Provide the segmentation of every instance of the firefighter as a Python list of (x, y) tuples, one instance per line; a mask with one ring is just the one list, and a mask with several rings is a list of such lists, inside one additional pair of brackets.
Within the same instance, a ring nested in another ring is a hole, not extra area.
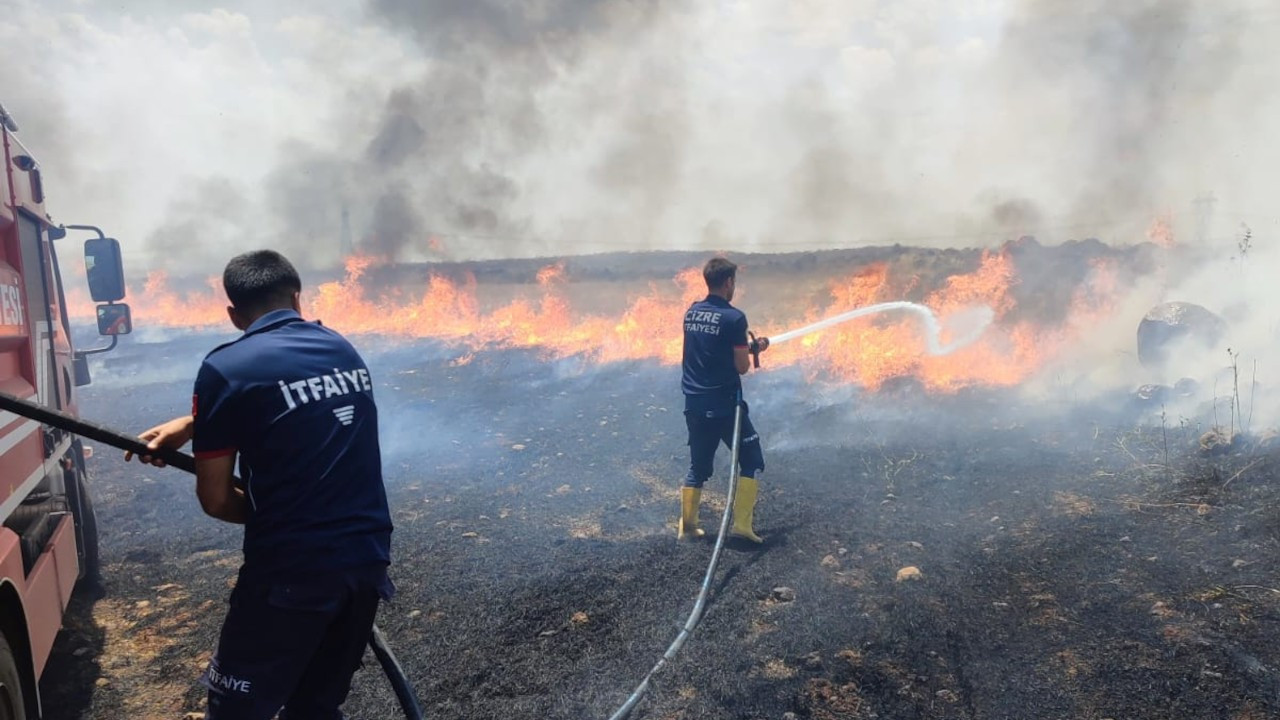
[(684, 316), (683, 370), (682, 385), (691, 462), (681, 493), (681, 515), (678, 525), (678, 539), (692, 539), (704, 536), (698, 519), (702, 485), (712, 475), (715, 454), (720, 442), (732, 447), (736, 402), (742, 402), (741, 436), (739, 455), (740, 475), (733, 503), (733, 524), (730, 534), (758, 544), (763, 541), (753, 530), (753, 514), (758, 492), (757, 474), (765, 468), (760, 439), (752, 424), (746, 403), (741, 401), (741, 376), (750, 370), (751, 356), (769, 348), (768, 338), (748, 339), (748, 323), (745, 314), (730, 304), (734, 295), (737, 266), (726, 258), (716, 257), (706, 263), (702, 272), (709, 292), (706, 299), (692, 304)]
[[(197, 495), (205, 512), (215, 518), (245, 526), (242, 564), (214, 656), (200, 681), (208, 690), (207, 720), (269, 720), (282, 710), (280, 719), (337, 720), (369, 638), (379, 603), (394, 592), (387, 575), (392, 527), (381, 470), (376, 410), (368, 368), (353, 346), (337, 333), (300, 316), (301, 281), (294, 267), (278, 252), (263, 250), (237, 256), (227, 264), (223, 277), (231, 321), (244, 334), (210, 352), (196, 376), (192, 414), (152, 428), (141, 435), (151, 449), (179, 448), (191, 439), (196, 460)], [(240, 478), (234, 476), (238, 457)]]

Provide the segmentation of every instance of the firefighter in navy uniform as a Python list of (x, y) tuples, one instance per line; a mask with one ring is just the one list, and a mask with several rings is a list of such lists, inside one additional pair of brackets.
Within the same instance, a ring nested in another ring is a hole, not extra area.
[[(720, 442), (732, 448), (735, 408), (741, 397), (741, 376), (749, 371), (752, 353), (762, 352), (770, 346), (767, 337), (749, 341), (746, 315), (730, 304), (734, 294), (737, 266), (727, 259), (717, 257), (707, 261), (703, 271), (709, 294), (706, 299), (692, 304), (684, 317), (683, 370), (682, 385), (691, 462), (681, 493), (681, 515), (678, 526), (678, 539), (698, 538), (704, 535), (698, 520), (702, 486), (712, 474), (715, 454)], [(729, 534), (757, 543), (763, 542), (753, 531), (753, 515), (758, 493), (757, 474), (765, 468), (760, 439), (751, 422), (747, 406), (743, 401), (739, 457), (740, 475), (733, 503), (733, 525)]]
[[(196, 460), (198, 498), (207, 515), (244, 526), (244, 558), (215, 654), (201, 681), (208, 689), (208, 720), (271, 720), (341, 720), (341, 709), (370, 637), (378, 604), (394, 592), (387, 575), (392, 528), (382, 476), (376, 411), (368, 369), (356, 350), (340, 334), (300, 317), (300, 278), (291, 264), (277, 252), (257, 251), (232, 258), (223, 275), (232, 322), (245, 334), (208, 354), (196, 378), (193, 414), (151, 429), (141, 436), (151, 448), (179, 448), (191, 439)], [(233, 475), (239, 458), (240, 482)]]

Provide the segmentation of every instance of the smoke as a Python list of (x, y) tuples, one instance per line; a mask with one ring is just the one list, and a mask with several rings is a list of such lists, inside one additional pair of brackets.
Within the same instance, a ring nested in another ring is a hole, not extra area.
[[(1280, 379), (1273, 370), (1280, 364), (1280, 313), (1273, 300), (1274, 268), (1280, 267), (1280, 250), (1273, 227), (1268, 234), (1270, 242), (1242, 249), (1243, 230), (1232, 247), (1230, 234), (1212, 237), (1205, 245), (1186, 244), (1158, 253), (1158, 265), (1150, 274), (1113, 276), (1119, 287), (1110, 306), (1075, 329), (1081, 339), (1068, 348), (1023, 388), (1033, 397), (1085, 402), (1120, 395), (1134, 399), (1133, 390), (1146, 384), (1165, 387), (1145, 404), (1149, 420), (1176, 425), (1186, 420), (1205, 428), (1218, 425), (1257, 432), (1280, 425)], [(1145, 314), (1160, 304), (1177, 301), (1198, 304), (1224, 321), (1225, 333), (1198, 332), (1193, 336), (1168, 343), (1164, 362), (1145, 365), (1139, 359), (1137, 329)]]
[(162, 224), (146, 236), (145, 243), (156, 258), (154, 266), (184, 274), (190, 273), (190, 248), (235, 247), (240, 240), (251, 233), (251, 227), (247, 220), (252, 208), (243, 190), (235, 186), (229, 178), (210, 177), (195, 180), (178, 189), (169, 202), (162, 217)]
[(1280, 247), (1272, 227), (1266, 244), (1245, 246), (1243, 230), (1235, 237), (1236, 247), (1228, 246), (1206, 256), (1189, 268), (1174, 286), (1177, 299), (1192, 298), (1220, 316), (1227, 324), (1227, 336), (1212, 347), (1194, 349), (1167, 364), (1191, 370), (1180, 375), (1193, 377), (1219, 401), (1219, 419), (1225, 425), (1233, 407), (1244, 418), (1235, 420), (1235, 427), (1256, 430), (1280, 425), (1280, 378), (1274, 370), (1280, 366), (1280, 313), (1274, 301), (1274, 271), (1280, 264)]
[[(669, 202), (683, 135), (679, 69), (684, 66), (675, 33), (668, 35), (668, 61), (627, 50), (662, 25), (668, 9), (657, 2), (623, 3), (590, 0), (507, 3), (448, 0), (421, 3), (376, 0), (368, 5), (371, 17), (410, 34), (431, 65), (419, 80), (392, 93), (381, 110), (376, 133), (364, 152), (381, 192), (375, 204), (391, 203), (393, 216), (377, 219), (375, 250), (396, 257), (418, 251), (429, 235), (441, 233), (472, 245), (464, 254), (498, 256), (564, 252), (556, 225), (583, 220), (556, 217), (553, 208), (568, 174), (578, 175), (598, 190), (573, 202), (607, 200), (595, 208), (579, 207), (581, 217), (609, 214), (608, 194), (628, 198), (628, 218), (641, 227), (646, 217), (660, 216)], [(642, 62), (644, 71), (670, 70), (664, 83), (617, 76), (623, 62)], [(601, 129), (586, 166), (572, 167), (573, 144)], [(402, 199), (412, 194), (414, 212), (403, 212)], [(613, 87), (607, 75), (614, 75), (622, 87)], [(579, 232), (592, 232), (590, 219)]]
[(1001, 69), (1000, 86), (1009, 98), (1031, 98), (1023, 109), (1045, 147), (1031, 148), (1065, 160), (1065, 170), (1079, 172), (1077, 191), (1066, 194), (1067, 206), (1076, 216), (1118, 217), (1133, 208), (1154, 208), (1176, 199), (1186, 203), (1191, 197), (1174, 195), (1162, 172), (1170, 167), (1165, 158), (1185, 154), (1183, 143), (1214, 142), (1205, 136), (1206, 122), (1216, 113), (1215, 100), (1229, 82), (1239, 60), (1237, 33), (1227, 32), (1229, 19), (1222, 14), (1197, 18), (1194, 4), (1185, 0), (1121, 3), (1033, 0), (1016, 9), (1004, 31), (996, 66)]
[[(1280, 16), (1266, 5), (1145, 0), (1122, 3), (1012, 0), (963, 7), (937, 0), (699, 3), (671, 0), (445, 0), (254, 4), (238, 1), (200, 8), (148, 1), (6, 0), (0, 75), (8, 103), (45, 166), (56, 217), (96, 221), (125, 236), (135, 267), (216, 264), (232, 251), (265, 245), (279, 247), (310, 268), (332, 267), (340, 256), (344, 213), (356, 249), (403, 261), (439, 256), (428, 240), (440, 237), (451, 258), (488, 258), (641, 249), (789, 250), (864, 244), (991, 245), (1027, 233), (1049, 242), (1095, 235), (1109, 242), (1139, 242), (1152, 217), (1166, 215), (1180, 237), (1198, 236), (1194, 198), (1212, 190), (1223, 222), (1263, 225), (1275, 218), (1267, 203), (1268, 171), (1280, 157), (1269, 135), (1280, 109), (1271, 94), (1277, 69), (1267, 56)], [(191, 238), (175, 256), (175, 237)]]
[(100, 3), (93, 0), (5, 0), (0, 3), (0, 85), (5, 105), (19, 120), (20, 136), (43, 166), (50, 215), (58, 222), (97, 224), (123, 241), (128, 269), (135, 273), (158, 267), (185, 274), (212, 274), (234, 252), (264, 246), (279, 247), (305, 267), (328, 267), (338, 260), (341, 213), (347, 188), (361, 184), (352, 162), (352, 137), (372, 131), (347, 117), (343, 108), (369, 108), (421, 70), (421, 61), (384, 31), (360, 23), (360, 9), (337, 0), (303, 4), (224, 3), (215, 8), (153, 2)]

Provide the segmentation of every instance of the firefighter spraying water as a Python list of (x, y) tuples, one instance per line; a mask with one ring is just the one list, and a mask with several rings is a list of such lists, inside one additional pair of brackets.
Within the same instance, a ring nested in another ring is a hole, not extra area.
[(695, 539), (705, 536), (698, 519), (703, 484), (712, 474), (716, 450), (722, 442), (731, 449), (738, 445), (740, 469), (734, 497), (732, 536), (758, 544), (763, 541), (752, 529), (754, 509), (758, 491), (757, 474), (765, 468), (759, 433), (755, 431), (742, 396), (741, 376), (749, 372), (752, 354), (756, 357), (770, 346), (768, 338), (750, 338), (746, 315), (731, 305), (735, 290), (737, 265), (726, 259), (717, 257), (708, 261), (702, 271), (709, 293), (704, 300), (694, 303), (685, 314), (682, 385), (690, 458), (690, 466), (681, 491), (681, 513), (678, 528), (678, 539)]
[[(992, 309), (982, 306), (970, 309), (952, 320), (959, 333), (944, 343), (941, 322), (929, 307), (904, 301), (882, 303), (848, 311), (772, 337), (755, 337), (749, 330), (745, 314), (731, 305), (736, 286), (736, 265), (723, 257), (709, 259), (702, 272), (709, 292), (705, 299), (694, 303), (685, 314), (682, 388), (685, 398), (685, 415), (690, 453), (690, 467), (681, 491), (681, 511), (677, 534), (678, 539), (693, 539), (705, 536), (698, 519), (702, 487), (712, 473), (716, 449), (722, 442), (731, 449), (737, 442), (741, 466), (733, 501), (734, 521), (730, 535), (759, 544), (763, 541), (753, 530), (754, 507), (759, 493), (756, 475), (765, 468), (760, 438), (750, 419), (749, 408), (742, 398), (741, 378), (752, 366), (759, 367), (759, 355), (773, 345), (789, 341), (865, 316), (894, 311), (908, 312), (919, 316), (925, 325), (926, 350), (933, 355), (947, 355), (976, 341), (995, 318)], [(741, 436), (734, 436), (735, 415), (740, 412)]]
[(941, 323), (929, 307), (909, 302), (888, 302), (853, 310), (774, 336), (757, 338), (749, 331), (746, 316), (730, 304), (736, 288), (736, 265), (724, 258), (713, 258), (704, 265), (703, 275), (708, 287), (707, 299), (693, 303), (684, 316), (684, 368), (682, 385), (686, 398), (686, 421), (689, 429), (690, 469), (681, 492), (681, 514), (678, 523), (678, 540), (694, 539), (706, 536), (697, 522), (702, 483), (710, 476), (717, 446), (724, 441), (731, 453), (727, 494), (732, 500), (726, 504), (715, 542), (695, 604), (672, 643), (617, 710), (609, 716), (610, 720), (626, 720), (649, 689), (653, 677), (678, 654), (702, 618), (727, 536), (738, 537), (760, 546), (764, 540), (753, 531), (754, 508), (759, 489), (755, 475), (765, 466), (758, 436), (748, 418), (748, 408), (742, 397), (741, 376), (760, 366), (759, 357), (767, 348), (861, 317), (884, 312), (905, 311), (919, 315), (925, 323), (927, 351), (935, 355), (951, 353), (977, 340), (995, 317), (991, 308), (978, 306), (951, 320), (961, 332), (944, 344)]

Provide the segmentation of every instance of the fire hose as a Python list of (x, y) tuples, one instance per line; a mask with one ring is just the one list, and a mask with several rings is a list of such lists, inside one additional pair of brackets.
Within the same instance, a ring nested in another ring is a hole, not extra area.
[[(191, 455), (170, 449), (152, 450), (138, 438), (101, 425), (0, 392), (0, 409), (134, 454), (157, 457), (169, 465), (189, 473), (195, 474), (195, 460)], [(403, 669), (391, 650), (379, 628), (375, 625), (372, 630), (369, 645), (387, 677), (407, 720), (422, 720), (423, 714), (420, 705)]]
[[(648, 690), (652, 679), (681, 649), (701, 620), (720, 559), (730, 523), (739, 474), (739, 455), (741, 436), (742, 396), (739, 388), (736, 401), (729, 483), (726, 506), (721, 519), (716, 541), (694, 607), (674, 640), (621, 706), (610, 716), (609, 720), (626, 720)], [(884, 312), (903, 310), (916, 314), (923, 320), (926, 328), (926, 348), (931, 355), (946, 355), (975, 341), (993, 320), (995, 312), (983, 305), (972, 309), (970, 317), (964, 319), (973, 326), (949, 343), (941, 343), (942, 328), (937, 316), (926, 306), (904, 301), (897, 301), (873, 305), (842, 313), (769, 338), (769, 346), (804, 336), (859, 317)], [(750, 343), (748, 347), (754, 368), (760, 368), (761, 344), (754, 334), (749, 332)]]
[(927, 352), (932, 355), (947, 355), (974, 342), (994, 320), (994, 312), (988, 306), (977, 306), (953, 319), (953, 324), (968, 325), (964, 332), (947, 343), (942, 343), (942, 328), (938, 318), (931, 309), (924, 305), (903, 301), (894, 301), (867, 306), (843, 313), (770, 337), (771, 345), (779, 344), (863, 316), (892, 311), (907, 311), (920, 317), (927, 331), (925, 335)]
[[(726, 506), (721, 518), (716, 540), (703, 582), (693, 608), (675, 639), (620, 708), (610, 716), (610, 720), (623, 720), (628, 717), (636, 705), (648, 690), (651, 678), (678, 653), (701, 620), (728, 532), (738, 480), (739, 451), (741, 438), (742, 397), (740, 388), (736, 398), (730, 468), (730, 476)], [(758, 368), (758, 350), (755, 354)]]

